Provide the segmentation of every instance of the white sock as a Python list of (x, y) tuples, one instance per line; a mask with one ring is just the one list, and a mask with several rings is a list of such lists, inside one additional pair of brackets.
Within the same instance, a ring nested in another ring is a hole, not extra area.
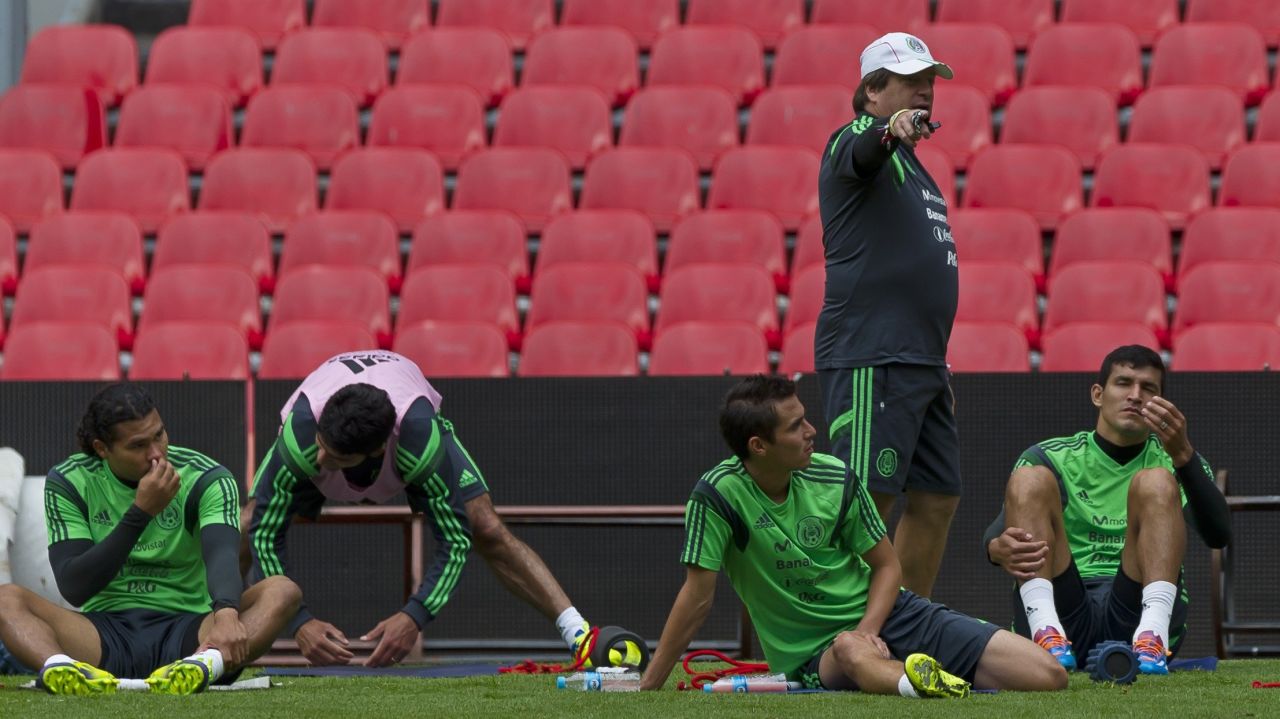
[(56, 654), (49, 657), (44, 664), (45, 667), (56, 664), (70, 664), (74, 663), (74, 660), (65, 654)]
[(220, 650), (214, 648), (210, 648), (194, 654), (186, 658), (187, 659), (199, 661), (207, 659), (212, 668), (209, 677), (209, 683), (211, 684), (219, 679), (224, 672), (224, 661)]
[(914, 687), (911, 683), (907, 675), (904, 673), (900, 678), (898, 684), (898, 689), (899, 693), (902, 697), (913, 698), (920, 698)]
[(578, 632), (582, 631), (585, 620), (575, 607), (571, 606), (559, 615), (556, 620), (556, 625), (569, 648), (573, 649), (575, 636)]
[(1171, 614), (1177, 591), (1176, 585), (1165, 581), (1153, 581), (1142, 588), (1142, 611), (1140, 620), (1133, 636), (1134, 641), (1144, 631), (1153, 631), (1162, 641), (1167, 650), (1169, 643), (1169, 629)]
[(1056, 606), (1054, 602), (1053, 586), (1049, 579), (1035, 578), (1024, 583), (1019, 589), (1023, 604), (1027, 613), (1027, 619), (1033, 638), (1035, 633), (1048, 627), (1054, 627), (1065, 636), (1065, 631), (1056, 611)]

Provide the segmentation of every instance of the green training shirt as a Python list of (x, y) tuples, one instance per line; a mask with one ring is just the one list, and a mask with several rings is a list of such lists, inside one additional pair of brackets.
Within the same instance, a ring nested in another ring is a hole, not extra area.
[[(1014, 469), (1026, 466), (1044, 466), (1051, 470), (1059, 481), (1063, 492), (1064, 524), (1072, 556), (1082, 578), (1113, 577), (1119, 567), (1127, 526), (1127, 508), (1130, 480), (1140, 469), (1163, 468), (1173, 473), (1172, 461), (1157, 436), (1151, 435), (1141, 453), (1124, 465), (1119, 464), (1098, 447), (1090, 429), (1070, 436), (1045, 440), (1027, 449), (1016, 462)], [(1182, 505), (1186, 504), (1186, 495), (1180, 488)]]
[(841, 631), (853, 628), (864, 616), (872, 571), (860, 556), (873, 548), (886, 532), (864, 485), (837, 458), (815, 453), (809, 468), (792, 473), (787, 499), (778, 505), (768, 498), (751, 478), (741, 460), (733, 457), (719, 464), (698, 481), (686, 506), (686, 537), (681, 559), (684, 563), (717, 572), (723, 567), (732, 585), (749, 612), (772, 670), (793, 674)]
[[(237, 482), (228, 470), (197, 451), (170, 446), (167, 455), (178, 477), (180, 486), (175, 498), (147, 525), (123, 566), (107, 586), (84, 604), (82, 611), (114, 611), (130, 609), (147, 609), (166, 612), (204, 613), (211, 610), (199, 530), (219, 523), (239, 528), (239, 498)], [(135, 500), (137, 491), (116, 478), (102, 458), (78, 453), (56, 466), (48, 475), (45, 488), (45, 514), (50, 546), (68, 540), (102, 541), (114, 529)]]

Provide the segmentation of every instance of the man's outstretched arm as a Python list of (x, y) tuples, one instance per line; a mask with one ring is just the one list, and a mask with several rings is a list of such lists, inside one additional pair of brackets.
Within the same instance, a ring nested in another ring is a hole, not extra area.
[(686, 579), (673, 604), (656, 650), (642, 678), (641, 686), (643, 690), (659, 689), (664, 685), (671, 671), (692, 640), (710, 612), (713, 602), (717, 576), (717, 572), (687, 564)]

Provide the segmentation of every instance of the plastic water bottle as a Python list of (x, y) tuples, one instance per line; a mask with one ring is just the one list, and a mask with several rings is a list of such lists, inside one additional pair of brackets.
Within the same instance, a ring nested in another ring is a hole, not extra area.
[(782, 692), (801, 689), (801, 682), (788, 682), (783, 673), (768, 675), (734, 675), (723, 677), (710, 684), (703, 684), (704, 693), (741, 693)]
[(557, 688), (562, 689), (569, 689), (579, 691), (625, 692), (638, 692), (640, 688), (641, 675), (637, 672), (627, 671), (620, 668), (604, 667), (597, 671), (578, 672), (567, 676), (557, 677)]

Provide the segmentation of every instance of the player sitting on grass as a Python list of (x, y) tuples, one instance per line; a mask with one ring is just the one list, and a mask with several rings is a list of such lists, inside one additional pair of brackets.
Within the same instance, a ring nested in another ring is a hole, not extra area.
[(1160, 356), (1146, 347), (1131, 345), (1116, 348), (1103, 360), (1098, 381), (1090, 390), (1098, 416), (1095, 430), (1043, 441), (1027, 449), (1017, 461), (1006, 488), (1004, 509), (984, 535), (989, 558), (1021, 583), (1015, 596), (1015, 630), (1039, 644), (1069, 670), (1100, 641), (1131, 641), (1142, 674), (1167, 674), (1166, 657), (1176, 652), (1185, 635), (1187, 600), (1180, 573), (1186, 544), (1186, 523), (1192, 524), (1208, 546), (1221, 549), (1229, 542), (1229, 512), (1225, 499), (1213, 482), (1210, 466), (1189, 444), (1186, 417), (1162, 395), (1166, 371)]
[(681, 558), (688, 572), (641, 685), (645, 689), (659, 689), (711, 609), (717, 573), (723, 567), (751, 617), (771, 668), (812, 688), (843, 689), (917, 697), (965, 697), (971, 687), (1020, 690), (1053, 690), (1066, 688), (1067, 672), (1029, 640), (926, 600), (901, 587), (901, 567), (863, 482), (835, 457), (814, 453), (814, 433), (791, 380), (755, 374), (730, 390), (720, 411), (721, 433), (735, 455), (705, 474), (696, 484), (686, 508), (686, 538)]
[(40, 667), (39, 684), (53, 694), (115, 693), (118, 677), (144, 677), (153, 692), (187, 694), (202, 691), (212, 682), (231, 679), (244, 666), (265, 652), (298, 606), (301, 592), (284, 576), (244, 591), (237, 561), (239, 504), (237, 482), (228, 470), (198, 452), (170, 445), (165, 427), (150, 397), (138, 386), (126, 383), (107, 386), (92, 399), (77, 433), (81, 450), (51, 470), (46, 481), (45, 502), (50, 561), (60, 593), (84, 612), (61, 608), (17, 585), (0, 585), (0, 639), (25, 666)]

